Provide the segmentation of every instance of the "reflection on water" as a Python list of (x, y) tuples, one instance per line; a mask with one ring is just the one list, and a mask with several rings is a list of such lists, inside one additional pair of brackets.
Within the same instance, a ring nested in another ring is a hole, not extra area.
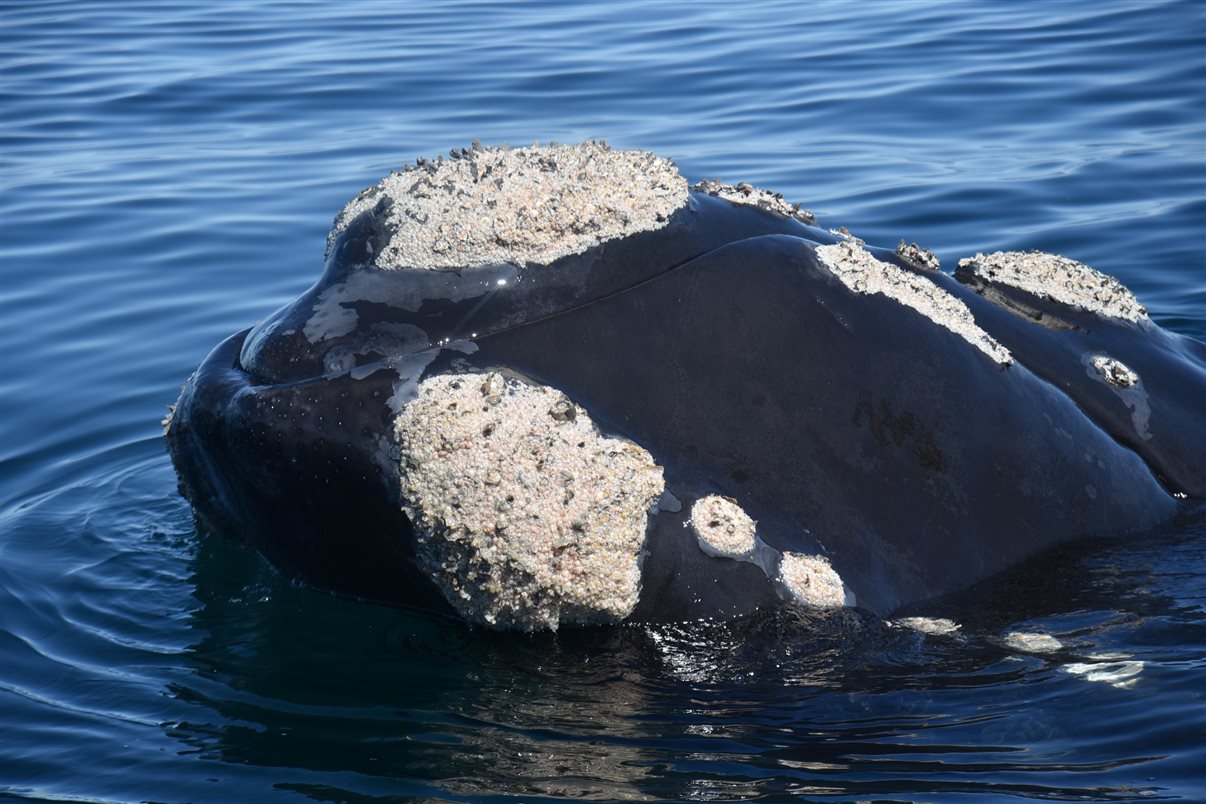
[[(1007, 575), (913, 613), (957, 620), (959, 631), (933, 636), (856, 611), (817, 612), (788, 608), (728, 622), (592, 629), (528, 636), (474, 632), (455, 620), (339, 599), (285, 582), (255, 556), (237, 546), (195, 535), (183, 501), (163, 493), (172, 473), (157, 443), (105, 459), (113, 472), (79, 476), (55, 491), (5, 510), (0, 584), (5, 663), (0, 702), (8, 731), (5, 783), (11, 792), (50, 795), (79, 788), (61, 767), (92, 765), (87, 784), (93, 799), (223, 801), (232, 784), (251, 797), (286, 792), (322, 801), (404, 797), (477, 801), (499, 796), (633, 800), (799, 796), (962, 801), (969, 795), (1105, 800), (1184, 794), (1199, 782), (1204, 734), (1200, 690), (1206, 634), (1206, 511), (1139, 540), (1074, 546), (1037, 558)], [(1047, 638), (1019, 641), (1016, 631)]]
[[(935, 636), (888, 624), (862, 612), (784, 609), (734, 621), (584, 630), (523, 637), (476, 632), (443, 618), (339, 600), (283, 584), (255, 559), (218, 541), (203, 541), (192, 564), (197, 607), (190, 617), (189, 677), (168, 686), (173, 696), (211, 713), (207, 719), (167, 723), (166, 732), (203, 757), (234, 763), (338, 773), (351, 792), (365, 779), (423, 781), (446, 793), (474, 798), (491, 794), (633, 800), (686, 797), (741, 799), (773, 794), (878, 796), (888, 791), (952, 798), (975, 792), (1074, 800), (1109, 800), (1161, 794), (1135, 767), (1170, 762), (1167, 754), (1195, 735), (1171, 701), (1149, 702), (1168, 722), (1132, 706), (1145, 687), (1108, 684), (1137, 648), (1173, 628), (1204, 634), (1200, 611), (1169, 597), (1161, 568), (1204, 557), (1192, 538), (1206, 529), (1201, 518), (1149, 545), (1073, 548), (1040, 558), (1005, 577), (932, 607), (961, 621), (957, 634)], [(1034, 649), (1005, 637), (1019, 629), (1056, 638), (1059, 647)], [(1173, 672), (1177, 663), (1153, 645), (1143, 660), (1158, 674)], [(1084, 706), (1093, 706), (1101, 743), (1085, 736)], [(335, 788), (291, 787), (325, 801)], [(1138, 727), (1144, 740), (1123, 738)]]

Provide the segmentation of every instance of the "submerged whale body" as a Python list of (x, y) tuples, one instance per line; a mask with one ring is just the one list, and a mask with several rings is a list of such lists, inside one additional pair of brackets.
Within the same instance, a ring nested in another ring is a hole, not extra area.
[(181, 484), (202, 529), (249, 543), (282, 572), (320, 588), (364, 599), (450, 611), (486, 627), (532, 630), (568, 625), (737, 615), (770, 605), (857, 606), (882, 614), (966, 587), (1060, 541), (1144, 531), (1174, 516), (1182, 498), (1206, 496), (1206, 345), (1155, 326), (1130, 290), (1085, 265), (1040, 252), (976, 254), (950, 275), (925, 250), (872, 248), (848, 233), (819, 229), (810, 214), (765, 191), (707, 181), (690, 189), (669, 161), (592, 142), (583, 145), (465, 150), (394, 173), (350, 202), (333, 227), (324, 274), (311, 289), (263, 322), (220, 343), (187, 382), (164, 428)]

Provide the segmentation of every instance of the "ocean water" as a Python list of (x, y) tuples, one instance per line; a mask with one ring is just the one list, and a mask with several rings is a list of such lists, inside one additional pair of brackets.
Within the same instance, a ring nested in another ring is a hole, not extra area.
[[(955, 636), (927, 637), (860, 614), (782, 610), (735, 622), (602, 629), (535, 636), (485, 634), (430, 615), (342, 600), (285, 582), (252, 553), (197, 533), (164, 449), (159, 423), (180, 384), (216, 342), (268, 314), (318, 278), (329, 221), (347, 199), (401, 162), (470, 143), (605, 140), (670, 155), (690, 180), (713, 177), (770, 187), (875, 244), (918, 241), (952, 264), (977, 250), (1037, 248), (1069, 255), (1124, 280), (1162, 326), (1206, 340), (1206, 4), (1189, 2), (799, 3), (614, 2), (594, 4), (212, 2), (3, 2), (0, 23), (0, 799), (88, 801), (488, 801), (587, 800), (825, 801), (1206, 800), (1206, 517), (1195, 507), (1162, 531), (1057, 551), (970, 590), (938, 612), (962, 624)], [(1060, 640), (1048, 653), (1008, 640), (1010, 631), (1045, 632)]]

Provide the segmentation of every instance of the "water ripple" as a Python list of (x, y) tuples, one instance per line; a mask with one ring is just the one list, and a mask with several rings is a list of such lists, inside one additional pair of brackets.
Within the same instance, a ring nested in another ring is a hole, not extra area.
[[(1206, 338), (1206, 8), (1194, 1), (1075, 4), (768, 3), (749, 6), (656, 2), (411, 5), (47, 0), (0, 7), (0, 407), (0, 717), (5, 725), (0, 796), (96, 801), (261, 799), (628, 800), (839, 798), (946, 801), (1021, 798), (1091, 801), (1201, 797), (1206, 622), (1202, 515), (1143, 541), (1045, 558), (929, 614), (961, 620), (955, 636), (927, 636), (855, 613), (821, 616), (791, 610), (732, 623), (617, 629), (523, 638), (479, 634), (441, 618), (339, 600), (288, 584), (253, 555), (197, 535), (162, 446), (158, 423), (182, 382), (212, 346), (295, 296), (318, 276), (330, 218), (357, 191), (400, 162), (468, 143), (590, 138), (667, 153), (691, 179), (714, 177), (769, 186), (873, 242), (920, 241), (949, 265), (978, 250), (1038, 248), (1065, 253), (1124, 279), (1165, 327)], [(1049, 634), (1062, 646), (1045, 655), (1009, 647), (1011, 630)]]

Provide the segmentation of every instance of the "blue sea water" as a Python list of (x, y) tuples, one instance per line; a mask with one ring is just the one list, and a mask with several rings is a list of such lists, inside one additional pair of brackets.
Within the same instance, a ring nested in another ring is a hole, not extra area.
[[(0, 23), (0, 798), (82, 801), (673, 800), (742, 801), (1206, 800), (1206, 518), (1194, 509), (1163, 531), (1053, 553), (972, 590), (944, 613), (963, 624), (957, 637), (924, 637), (854, 612), (825, 616), (786, 610), (738, 622), (607, 629), (534, 636), (481, 634), (433, 616), (347, 601), (288, 584), (246, 550), (198, 534), (177, 487), (158, 424), (181, 383), (218, 340), (265, 316), (318, 278), (329, 221), (347, 199), (401, 162), (470, 143), (605, 140), (670, 155), (690, 180), (713, 177), (770, 187), (873, 243), (920, 242), (952, 264), (975, 251), (1035, 248), (1066, 254), (1123, 279), (1164, 327), (1206, 340), (1206, 3), (1188, 2), (776, 3), (645, 2), (559, 3), (75, 2), (3, 2)], [(1063, 646), (1048, 654), (1019, 649), (1004, 638), (1015, 630), (1052, 633)]]

